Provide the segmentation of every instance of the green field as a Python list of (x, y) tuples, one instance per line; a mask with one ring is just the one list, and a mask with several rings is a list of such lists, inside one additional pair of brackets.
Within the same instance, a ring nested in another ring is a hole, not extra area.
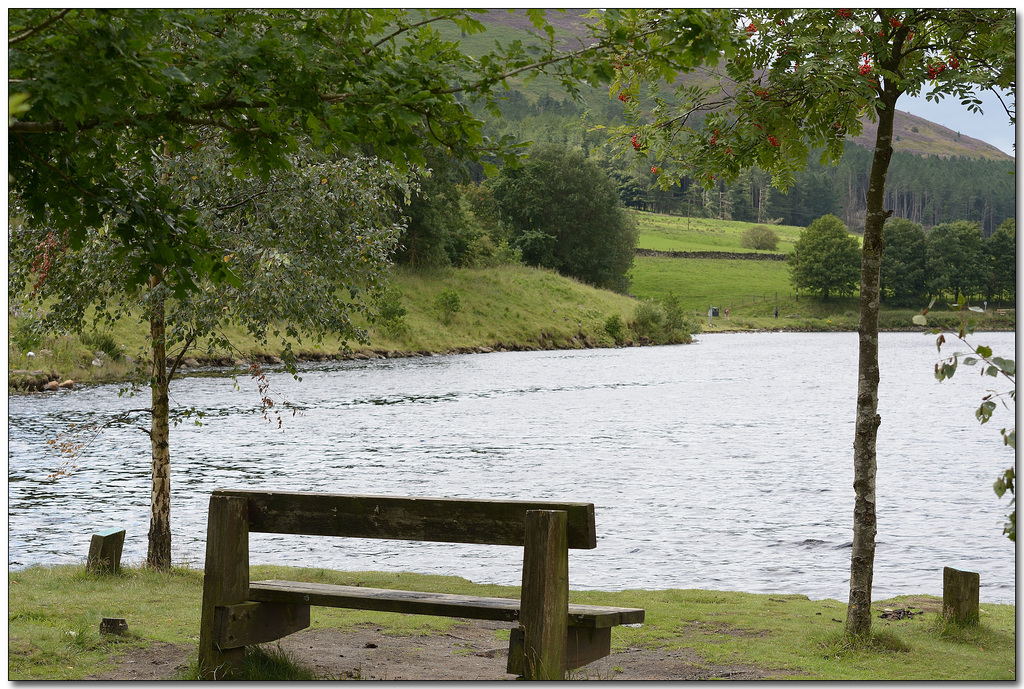
[(696, 259), (659, 257), (636, 257), (632, 271), (632, 293), (640, 298), (664, 299), (670, 292), (680, 299), (685, 308), (705, 313), (710, 305), (731, 309), (760, 302), (774, 302), (778, 299), (789, 301), (795, 297), (785, 262), (765, 260)]
[[(662, 251), (712, 251), (753, 252), (741, 246), (741, 234), (756, 223), (676, 216), (637, 211), (631, 211), (638, 223), (639, 231), (638, 248)], [(776, 251), (763, 253), (787, 253), (791, 251), (803, 228), (791, 226), (773, 225), (773, 229), (779, 234), (780, 242)]]

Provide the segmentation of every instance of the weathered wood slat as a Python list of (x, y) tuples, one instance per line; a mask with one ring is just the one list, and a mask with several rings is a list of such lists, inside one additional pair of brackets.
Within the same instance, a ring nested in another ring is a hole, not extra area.
[[(515, 621), (519, 619), (520, 600), (370, 588), (278, 580), (251, 582), (248, 599), (256, 601), (311, 605), (414, 614), (421, 614), (502, 621)], [(574, 604), (568, 604), (568, 624), (573, 627), (602, 628), (643, 622), (645, 611), (640, 609)]]
[(346, 495), (299, 492), (273, 492), (234, 490), (217, 490), (213, 495), (248, 499), (249, 531), (260, 532), (406, 540), (524, 546), (525, 540), (525, 513), (531, 510), (558, 510), (568, 513), (568, 547), (576, 549), (596, 549), (596, 532), (593, 503), (467, 500), (460, 499)]

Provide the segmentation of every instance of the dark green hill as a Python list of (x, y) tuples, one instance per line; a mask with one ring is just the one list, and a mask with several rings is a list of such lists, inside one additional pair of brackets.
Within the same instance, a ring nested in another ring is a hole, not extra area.
[[(1012, 161), (1013, 157), (992, 145), (980, 140), (961, 135), (957, 132), (921, 117), (899, 110), (896, 117), (894, 150), (901, 153), (942, 158), (958, 157), (999, 161)], [(464, 45), (471, 53), (493, 43), (496, 38), (504, 41), (518, 39), (525, 40), (534, 29), (524, 11), (500, 10), (490, 10), (479, 18), (489, 28), (485, 34), (464, 38)], [(583, 46), (587, 36), (586, 26), (588, 9), (571, 9), (566, 11), (548, 10), (547, 17), (566, 47)], [(532, 102), (543, 95), (564, 97), (553, 80), (540, 79), (528, 85), (516, 84)], [(863, 134), (850, 140), (854, 145), (873, 149), (876, 125), (865, 118)], [(594, 98), (608, 99), (607, 91), (590, 90), (587, 99), (592, 105)], [(682, 76), (683, 81), (702, 78), (699, 73)]]

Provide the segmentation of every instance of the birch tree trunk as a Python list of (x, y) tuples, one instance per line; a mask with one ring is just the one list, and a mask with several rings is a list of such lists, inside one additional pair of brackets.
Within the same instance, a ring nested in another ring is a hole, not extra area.
[[(151, 502), (151, 519), (148, 537), (148, 548), (147, 565), (152, 568), (162, 570), (169, 569), (171, 565), (170, 496), (169, 411), (169, 404), (165, 333), (165, 303), (163, 295), (157, 295), (151, 305), (150, 321), (153, 364), (151, 419), (152, 477)], [(155, 291), (162, 288), (162, 270), (151, 279), (150, 286)]]
[(892, 153), (892, 140), (895, 102), (898, 95), (883, 93), (881, 97), (886, 107), (877, 109), (878, 125), (876, 142), (867, 195), (860, 290), (859, 349), (859, 366), (854, 449), (854, 487), (855, 491), (854, 532), (851, 560), (850, 594), (845, 628), (847, 633), (862, 636), (871, 633), (871, 599), (876, 529), (876, 438), (881, 419), (877, 412), (879, 375), (878, 354), (878, 327), (880, 268), (882, 252), (882, 229), (889, 214), (883, 209), (886, 176)]

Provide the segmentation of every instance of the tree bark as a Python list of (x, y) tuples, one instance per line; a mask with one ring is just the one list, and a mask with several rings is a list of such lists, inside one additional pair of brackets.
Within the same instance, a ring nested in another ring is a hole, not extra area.
[(883, 208), (886, 177), (892, 153), (892, 140), (895, 102), (898, 95), (882, 93), (881, 99), (885, 106), (877, 108), (878, 122), (876, 142), (867, 195), (860, 289), (859, 350), (859, 364), (854, 453), (854, 487), (855, 491), (854, 532), (851, 560), (850, 594), (845, 628), (847, 633), (860, 636), (869, 634), (871, 627), (871, 598), (876, 529), (876, 438), (881, 419), (877, 412), (879, 375), (878, 354), (878, 326), (880, 269), (882, 250), (882, 229), (889, 214)]
[[(169, 414), (169, 405), (165, 329), (165, 303), (163, 295), (155, 295), (151, 307), (150, 319), (153, 366), (151, 386), (152, 402), (151, 422), (152, 474), (151, 505), (151, 519), (148, 541), (147, 565), (151, 568), (165, 570), (171, 567), (170, 493)], [(150, 287), (155, 291), (162, 289), (162, 269), (150, 279)]]

